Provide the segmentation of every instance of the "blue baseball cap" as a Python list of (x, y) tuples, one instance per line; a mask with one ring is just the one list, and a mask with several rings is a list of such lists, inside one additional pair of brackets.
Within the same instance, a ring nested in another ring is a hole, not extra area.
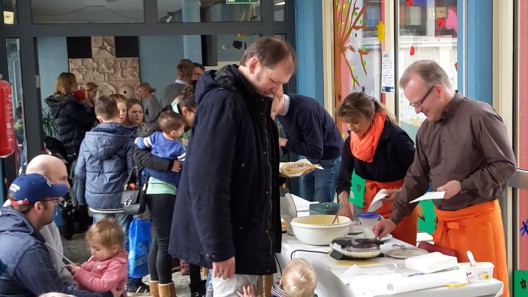
[(53, 184), (40, 174), (35, 173), (20, 176), (15, 179), (10, 186), (8, 192), (14, 196), (16, 200), (11, 200), (11, 205), (15, 206), (20, 205), (25, 205), (37, 202), (46, 198), (55, 198), (64, 196), (68, 191), (68, 187), (63, 184)]

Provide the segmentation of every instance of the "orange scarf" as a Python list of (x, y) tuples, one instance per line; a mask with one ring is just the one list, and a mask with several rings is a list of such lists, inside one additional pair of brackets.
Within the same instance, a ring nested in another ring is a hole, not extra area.
[(373, 159), (380, 137), (384, 127), (386, 116), (385, 112), (376, 112), (375, 114), (373, 123), (367, 131), (363, 136), (358, 136), (353, 133), (350, 134), (351, 140), (350, 145), (351, 151), (354, 157), (365, 162), (371, 163)]

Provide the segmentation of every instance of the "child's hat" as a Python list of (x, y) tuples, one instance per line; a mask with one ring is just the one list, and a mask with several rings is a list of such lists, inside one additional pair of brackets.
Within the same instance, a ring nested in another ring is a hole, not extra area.
[(63, 184), (53, 184), (40, 174), (35, 173), (20, 176), (15, 179), (10, 186), (8, 192), (13, 195), (15, 199), (11, 201), (11, 205), (15, 206), (20, 205), (25, 205), (37, 202), (46, 198), (55, 198), (64, 196), (68, 191), (68, 187)]

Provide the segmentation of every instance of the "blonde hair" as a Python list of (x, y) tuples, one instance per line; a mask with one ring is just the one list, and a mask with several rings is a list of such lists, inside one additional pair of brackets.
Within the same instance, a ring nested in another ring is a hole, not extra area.
[(103, 218), (103, 219), (90, 226), (90, 227), (86, 233), (85, 238), (88, 241), (99, 241), (104, 248), (111, 249), (116, 243), (120, 248), (122, 251), (124, 244), (124, 234), (121, 228), (117, 222), (115, 218)]
[(55, 94), (69, 95), (72, 93), (71, 90), (71, 86), (72, 84), (77, 82), (76, 78), (74, 74), (69, 72), (62, 72), (57, 78), (55, 84)]
[(88, 82), (84, 84), (83, 85), (82, 87), (85, 92), (91, 91), (99, 87), (96, 84), (92, 82)]
[(310, 263), (303, 259), (292, 259), (286, 266), (282, 274), (281, 283), (282, 289), (287, 293), (289, 297), (313, 297), (315, 289), (317, 283), (317, 279), (316, 274), (314, 269)]
[(141, 88), (141, 89), (150, 94), (151, 94), (155, 93), (156, 89), (152, 88), (150, 84), (148, 83), (142, 83), (137, 86), (136, 85), (136, 90)]

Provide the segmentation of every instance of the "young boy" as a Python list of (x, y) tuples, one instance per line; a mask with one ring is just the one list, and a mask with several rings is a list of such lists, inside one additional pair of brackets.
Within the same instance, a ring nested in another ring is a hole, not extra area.
[[(158, 125), (160, 130), (147, 137), (137, 137), (135, 141), (136, 145), (141, 149), (151, 148), (151, 153), (156, 156), (161, 158), (180, 161), (181, 164), (185, 159), (185, 149), (183, 143), (179, 141), (180, 138), (184, 132), (185, 120), (183, 116), (171, 110), (168, 110), (161, 113), (158, 120)], [(153, 177), (164, 182), (174, 184), (177, 188), (181, 176), (180, 172), (164, 171), (159, 171), (147, 168), (145, 168), (144, 173), (146, 176)]]
[[(272, 286), (271, 291), (272, 297), (313, 297), (317, 281), (315, 270), (310, 263), (303, 259), (298, 258), (290, 261), (285, 267), (280, 280)], [(252, 284), (247, 286), (244, 286), (242, 292), (238, 292), (238, 296), (243, 297), (254, 297), (254, 292)]]
[[(86, 180), (85, 198), (88, 205), (91, 209), (94, 223), (106, 217), (115, 217), (125, 235), (125, 248), (128, 248), (128, 230), (132, 217), (121, 212), (122, 207), (121, 197), (127, 177), (134, 170), (133, 149), (133, 143), (134, 127), (128, 127), (119, 123), (119, 110), (115, 99), (103, 96), (95, 101), (95, 113), (100, 124), (87, 133), (82, 143), (75, 171), (76, 175)], [(140, 278), (130, 278), (127, 282), (127, 291), (148, 292), (148, 286), (142, 282)]]
[[(127, 127), (119, 124), (119, 113), (116, 100), (104, 96), (95, 101), (95, 112), (100, 124), (87, 133), (82, 142), (77, 163), (75, 169), (75, 175), (86, 180), (86, 190), (85, 195), (88, 206), (95, 210), (104, 210), (108, 212), (120, 210), (122, 206), (120, 202), (124, 184), (129, 174), (134, 169), (133, 152), (133, 127)], [(127, 227), (131, 219), (123, 217), (118, 219), (122, 227)], [(95, 222), (109, 215), (95, 212), (93, 216)], [(116, 214), (110, 216), (126, 216), (123, 214)], [(122, 221), (128, 221), (123, 225)], [(126, 228), (122, 229), (126, 232)]]
[(128, 108), (127, 107), (127, 99), (124, 95), (116, 93), (117, 94), (113, 94), (109, 95), (109, 97), (115, 99), (118, 109), (118, 122), (123, 125), (124, 125), (125, 121), (127, 117)]

